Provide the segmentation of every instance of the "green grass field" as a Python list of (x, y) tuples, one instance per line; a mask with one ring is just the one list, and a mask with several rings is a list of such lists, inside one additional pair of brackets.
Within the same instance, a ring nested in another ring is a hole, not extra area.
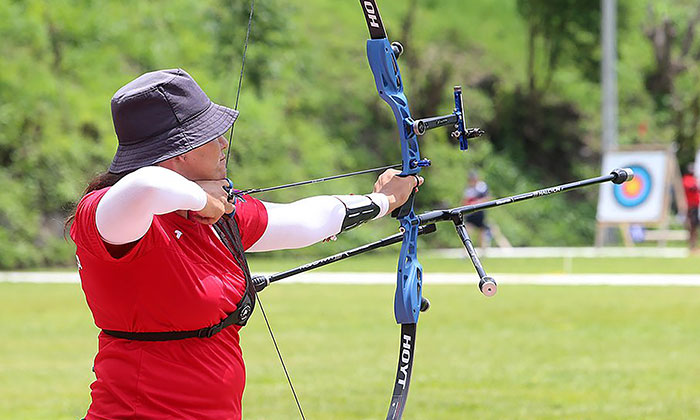
[[(684, 419), (700, 417), (700, 288), (546, 286), (506, 286), (492, 299), (483, 298), (472, 286), (430, 286), (425, 292), (434, 305), (420, 320), (413, 380), (405, 419)], [(264, 291), (262, 298), (292, 375), (308, 419), (376, 419), (385, 416), (397, 360), (399, 332), (392, 315), (393, 287), (382, 285), (369, 286), (278, 284)], [(96, 331), (77, 284), (20, 284), (0, 283), (0, 419), (76, 419), (82, 417), (89, 402), (90, 369), (96, 348)], [(259, 312), (242, 334), (249, 381), (244, 399), (245, 419), (295, 419), (299, 417)]]

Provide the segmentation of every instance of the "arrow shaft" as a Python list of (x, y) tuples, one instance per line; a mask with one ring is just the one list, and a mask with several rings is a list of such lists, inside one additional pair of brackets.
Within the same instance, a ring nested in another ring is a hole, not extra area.
[(401, 168), (402, 164), (396, 164), (374, 168), (348, 173), (303, 181), (271, 187), (242, 190), (239, 194), (253, 194), (277, 190), (294, 187), (328, 181), (348, 177), (369, 173), (383, 171), (389, 169), (394, 169)]

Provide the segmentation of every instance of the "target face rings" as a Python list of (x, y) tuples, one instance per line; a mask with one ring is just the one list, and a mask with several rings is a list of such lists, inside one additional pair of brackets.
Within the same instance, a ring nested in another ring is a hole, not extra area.
[(635, 207), (646, 201), (650, 194), (652, 189), (652, 179), (648, 170), (639, 165), (631, 165), (630, 167), (634, 173), (634, 178), (631, 180), (622, 184), (614, 186), (613, 191), (616, 201), (621, 205), (625, 207)]

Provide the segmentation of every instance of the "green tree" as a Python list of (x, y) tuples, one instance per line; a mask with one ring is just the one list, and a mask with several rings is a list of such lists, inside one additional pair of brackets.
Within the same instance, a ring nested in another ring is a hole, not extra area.
[(694, 159), (698, 144), (700, 125), (700, 66), (697, 61), (700, 57), (700, 37), (696, 34), (700, 23), (700, 5), (684, 2), (679, 2), (670, 7), (661, 7), (648, 3), (644, 32), (653, 50), (653, 64), (646, 70), (645, 87), (654, 100), (660, 121), (660, 125), (671, 127), (677, 148), (677, 156), (682, 168)]
[(517, 9), (527, 26), (527, 86), (530, 92), (545, 91), (551, 86), (553, 75), (558, 67), (563, 64), (574, 64), (586, 79), (597, 81), (599, 77), (600, 49), (600, 28), (601, 10), (599, 1), (583, 0), (561, 0), (557, 1), (539, 0), (517, 0)]

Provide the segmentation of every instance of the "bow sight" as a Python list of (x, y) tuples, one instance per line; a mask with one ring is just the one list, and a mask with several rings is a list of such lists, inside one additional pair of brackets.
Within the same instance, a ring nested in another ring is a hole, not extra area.
[(451, 136), (459, 140), (460, 150), (468, 150), (468, 139), (479, 137), (485, 133), (479, 128), (467, 128), (465, 120), (461, 86), (454, 86), (454, 92), (455, 109), (452, 114), (442, 116), (432, 117), (416, 120), (411, 123), (412, 129), (416, 135), (421, 136), (425, 134), (428, 130), (444, 126), (453, 125), (454, 129), (451, 133)]

